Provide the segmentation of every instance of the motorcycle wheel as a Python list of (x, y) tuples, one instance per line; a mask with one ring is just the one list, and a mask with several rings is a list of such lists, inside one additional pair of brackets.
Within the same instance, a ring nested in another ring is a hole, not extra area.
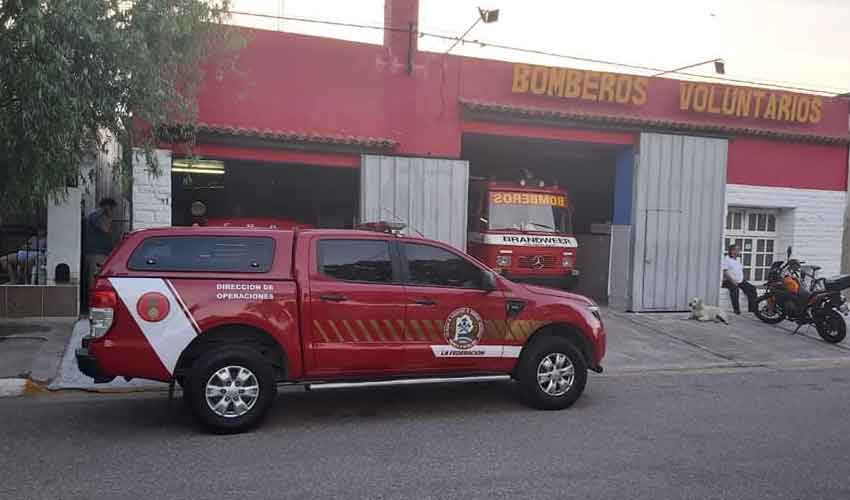
[(775, 296), (771, 294), (765, 294), (757, 298), (755, 313), (754, 314), (762, 321), (768, 324), (777, 324), (783, 321), (786, 317), (784, 312), (776, 307)]
[(842, 315), (834, 310), (828, 310), (821, 318), (816, 321), (816, 328), (819, 335), (828, 343), (840, 343), (846, 336), (846, 324)]

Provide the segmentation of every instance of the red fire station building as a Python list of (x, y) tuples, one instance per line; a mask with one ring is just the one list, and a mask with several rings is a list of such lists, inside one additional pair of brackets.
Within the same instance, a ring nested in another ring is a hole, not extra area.
[[(822, 266), (825, 274), (839, 272), (848, 176), (848, 99), (755, 88), (488, 60), (417, 51), (417, 37), (401, 31), (386, 31), (383, 46), (287, 33), (245, 29), (247, 43), (238, 60), (238, 71), (207, 80), (199, 96), (200, 125), (196, 151), (202, 162), (185, 162), (180, 145), (163, 144), (160, 158), (165, 176), (152, 178), (138, 170), (132, 192), (132, 227), (191, 224), (193, 202), (203, 202), (209, 217), (280, 217), (319, 227), (346, 227), (367, 219), (400, 218), (424, 234), (461, 246), (466, 243), (468, 183), (472, 177), (520, 178), (523, 169), (565, 188), (569, 195), (582, 277), (579, 289), (618, 308), (633, 310), (683, 310), (692, 295), (720, 301), (720, 263), (725, 242), (739, 241), (747, 274), (752, 282), (762, 281), (771, 260), (792, 244), (797, 257)], [(385, 25), (406, 27), (417, 22), (418, 1), (387, 0)]]

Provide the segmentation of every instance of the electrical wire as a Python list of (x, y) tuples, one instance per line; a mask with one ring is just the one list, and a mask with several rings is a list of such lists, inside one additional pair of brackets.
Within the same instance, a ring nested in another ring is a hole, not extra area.
[[(543, 50), (512, 46), (495, 42), (476, 40), (466, 40), (462, 37), (438, 34), (416, 30), (415, 34), (420, 37), (425, 36), (457, 43), (469, 43), (478, 45), (483, 48), (488, 47), (521, 53), (539, 55), (588, 63), (625, 68), (653, 73), (670, 71), (666, 69), (643, 65), (617, 62), (600, 59), (570, 55)], [(283, 16), (237, 11), (230, 11), (230, 15), (238, 15), (281, 20), (354, 28), (407, 33), (411, 31), (407, 28), (375, 25), (290, 16)], [(686, 72), (675, 72), (678, 75), (723, 82), (752, 85), (783, 90), (789, 90), (829, 95), (840, 93), (833, 90), (819, 89), (801, 86), (780, 84), (748, 79)]]

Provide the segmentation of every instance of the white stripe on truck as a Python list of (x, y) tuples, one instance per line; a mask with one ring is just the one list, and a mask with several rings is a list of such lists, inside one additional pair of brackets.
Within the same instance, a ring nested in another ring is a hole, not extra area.
[(536, 247), (551, 247), (574, 248), (578, 246), (577, 238), (572, 237), (523, 234), (500, 234), (478, 233), (471, 233), (469, 239), (472, 242), (493, 245)]
[[(180, 355), (183, 351), (196, 336), (196, 331), (193, 325), (194, 319), (190, 321), (190, 312), (184, 308), (182, 299), (161, 278), (108, 278), (111, 284), (147, 340), (167, 370), (169, 374), (173, 373)], [(158, 322), (149, 322), (141, 318), (137, 311), (137, 305), (141, 296), (150, 292), (159, 292), (169, 300), (170, 311), (166, 318)]]

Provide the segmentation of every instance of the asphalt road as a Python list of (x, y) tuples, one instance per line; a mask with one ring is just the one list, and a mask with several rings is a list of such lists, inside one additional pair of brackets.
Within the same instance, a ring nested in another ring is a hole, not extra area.
[(674, 499), (850, 499), (850, 397), (850, 368), (779, 370), (763, 369), (591, 377), (586, 394), (572, 410), (540, 413), (516, 403), (511, 385), (501, 383), (315, 392), (280, 395), (272, 415), (253, 433), (234, 436), (214, 436), (201, 433), (179, 401), (170, 411), (162, 395), (62, 395), (0, 400), (0, 499), (96, 499), (411, 498), (510, 498), (651, 500)]

